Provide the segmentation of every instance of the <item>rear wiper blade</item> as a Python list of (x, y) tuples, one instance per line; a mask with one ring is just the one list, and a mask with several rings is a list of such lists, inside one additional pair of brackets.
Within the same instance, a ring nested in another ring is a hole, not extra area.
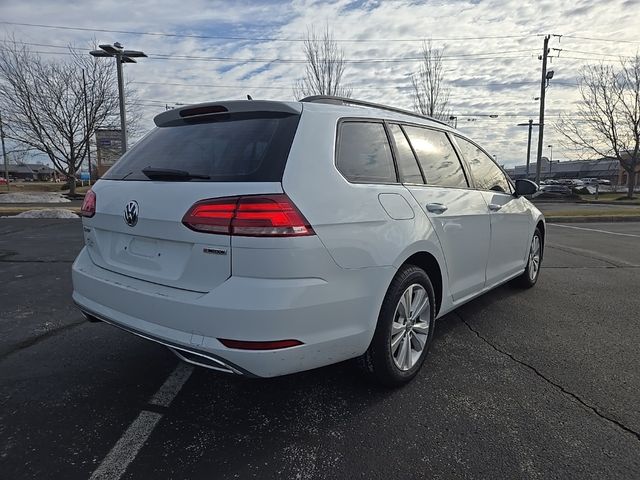
[(153, 180), (158, 180), (162, 179), (169, 180), (179, 180), (202, 179), (210, 179), (211, 176), (199, 174), (193, 174), (187, 171), (175, 169), (155, 168), (151, 167), (142, 168), (142, 173), (149, 178)]

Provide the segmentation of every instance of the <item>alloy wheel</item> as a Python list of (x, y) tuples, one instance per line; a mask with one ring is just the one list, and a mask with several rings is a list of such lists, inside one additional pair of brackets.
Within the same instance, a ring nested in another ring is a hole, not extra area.
[(532, 282), (536, 279), (540, 265), (540, 260), (541, 246), (540, 239), (538, 235), (534, 235), (532, 241), (529, 254), (529, 277)]
[(426, 345), (429, 333), (431, 308), (428, 293), (422, 285), (415, 283), (407, 288), (401, 296), (396, 307), (392, 324), (390, 341), (393, 360), (396, 366), (401, 370), (405, 371), (411, 369), (418, 361)]

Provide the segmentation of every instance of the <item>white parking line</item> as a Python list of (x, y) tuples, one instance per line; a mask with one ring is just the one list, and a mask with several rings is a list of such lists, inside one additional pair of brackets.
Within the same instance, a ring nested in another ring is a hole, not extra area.
[[(159, 413), (143, 410), (131, 424), (109, 452), (91, 476), (89, 480), (116, 480), (122, 477), (129, 465), (133, 461), (144, 444), (151, 434), (163, 415)], [(193, 371), (193, 367), (181, 362), (174, 370), (150, 400), (149, 404), (165, 407), (168, 407), (179, 392)]]
[(625, 233), (614, 232), (598, 229), (593, 229), (589, 228), (572, 226), (552, 223), (554, 224), (548, 224), (556, 227), (560, 227), (573, 229), (580, 230), (591, 231), (595, 232), (621, 236), (635, 237), (640, 238), (640, 235), (635, 234)]
[(150, 404), (164, 407), (168, 407), (189, 377), (193, 371), (193, 367), (191, 365), (181, 362), (160, 388), (154, 395), (149, 402)]

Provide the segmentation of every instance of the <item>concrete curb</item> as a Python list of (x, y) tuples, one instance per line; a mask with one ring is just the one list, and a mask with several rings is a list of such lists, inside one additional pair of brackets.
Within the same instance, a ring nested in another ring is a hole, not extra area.
[(546, 222), (549, 223), (599, 223), (622, 222), (640, 222), (640, 215), (628, 215), (624, 216), (618, 215), (620, 216), (569, 216), (565, 217), (561, 216), (545, 216)]

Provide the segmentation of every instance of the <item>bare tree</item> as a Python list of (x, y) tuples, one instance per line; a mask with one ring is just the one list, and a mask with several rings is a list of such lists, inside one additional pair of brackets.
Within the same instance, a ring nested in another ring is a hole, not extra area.
[(431, 41), (422, 43), (420, 66), (418, 70), (412, 77), (412, 92), (414, 108), (419, 113), (443, 120), (448, 119), (448, 112), (449, 90), (446, 86), (444, 76), (444, 69), (442, 58), (443, 51), (434, 48)]
[(584, 66), (581, 72), (579, 83), (580, 98), (577, 114), (561, 116), (555, 127), (562, 136), (565, 144), (580, 151), (598, 155), (602, 157), (617, 159), (627, 174), (627, 197), (632, 199), (635, 186), (635, 179), (640, 160), (640, 54), (634, 57), (621, 60), (618, 66), (602, 64)]
[[(71, 57), (64, 60), (44, 60), (11, 38), (0, 43), (0, 106), (4, 117), (6, 136), (23, 146), (46, 154), (56, 168), (69, 178), (70, 193), (75, 194), (75, 178), (89, 147), (86, 140), (91, 137), (97, 128), (114, 123), (119, 109), (115, 68), (111, 62), (94, 59), (88, 55), (76, 54), (78, 50), (70, 47)], [(84, 68), (87, 86), (88, 122), (85, 115), (85, 102), (82, 72)]]
[(304, 51), (306, 59), (305, 77), (297, 81), (294, 87), (294, 98), (301, 98), (312, 95), (327, 95), (345, 97), (349, 97), (352, 92), (351, 88), (347, 87), (342, 84), (345, 67), (344, 52), (338, 45), (327, 25), (322, 33), (318, 34), (312, 29), (308, 31), (304, 46)]

